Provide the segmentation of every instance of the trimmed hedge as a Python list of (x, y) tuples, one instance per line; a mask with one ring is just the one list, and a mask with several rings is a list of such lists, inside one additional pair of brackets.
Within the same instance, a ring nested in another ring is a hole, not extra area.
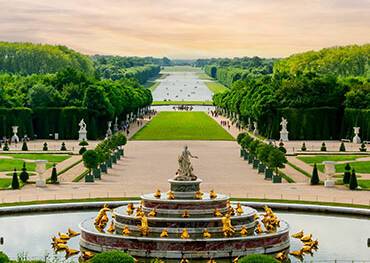
[(360, 127), (360, 138), (363, 140), (370, 140), (370, 109), (354, 109), (348, 108), (344, 110), (344, 114), (342, 122), (341, 134), (341, 138), (349, 138), (349, 139), (353, 138), (354, 134), (353, 127)]
[(18, 131), (18, 135), (21, 139), (25, 135), (32, 137), (34, 133), (33, 134), (32, 117), (32, 110), (28, 108), (0, 108), (0, 137), (5, 136), (9, 138), (13, 135), (12, 126), (19, 126)]

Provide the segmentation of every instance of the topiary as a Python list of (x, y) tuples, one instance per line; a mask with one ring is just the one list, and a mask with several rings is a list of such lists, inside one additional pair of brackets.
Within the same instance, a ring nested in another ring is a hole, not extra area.
[(23, 142), (21, 150), (24, 151), (28, 151), (28, 148), (26, 140), (23, 140)]
[(306, 151), (307, 149), (304, 141), (302, 144), (301, 151)]
[(246, 134), (244, 131), (243, 133), (239, 133), (237, 136), (237, 142), (240, 146), (242, 140), (243, 140), (246, 135)]
[(85, 153), (87, 149), (86, 150), (86, 146), (85, 148), (84, 146), (80, 148), (79, 153), (81, 155), (83, 155), (84, 151)]
[(133, 263), (135, 262), (134, 258), (129, 255), (128, 254), (121, 251), (116, 250), (112, 250), (110, 251), (103, 252), (101, 253), (96, 255), (91, 259), (91, 263)]
[(315, 162), (312, 174), (310, 183), (312, 184), (310, 185), (318, 185), (320, 181), (319, 178), (318, 171), (316, 163)]
[(55, 163), (54, 162), (53, 166), (50, 180), (52, 184), (57, 184), (58, 182), (58, 176)]
[(345, 167), (345, 170), (343, 178), (343, 183), (345, 184), (349, 184), (351, 173), (351, 168), (348, 162)]
[(8, 256), (4, 253), (0, 251), (0, 263), (5, 263), (10, 262), (10, 260)]
[(89, 173), (91, 174), (91, 170), (97, 167), (99, 163), (99, 158), (98, 153), (94, 150), (87, 150), (83, 155), (83, 162), (85, 167), (89, 169)]
[(251, 254), (253, 255), (246, 256), (238, 260), (239, 263), (279, 263), (279, 261), (278, 261), (271, 256), (267, 255), (259, 254)]
[(361, 152), (366, 152), (367, 151), (366, 146), (364, 142), (363, 141), (359, 149)]
[(344, 143), (345, 142), (341, 142), (340, 146), (339, 151), (343, 152), (347, 151), (346, 150)]
[(321, 150), (320, 148), (321, 151), (326, 151), (327, 150), (325, 142), (323, 142), (321, 146)]
[(23, 165), (22, 170), (19, 176), (20, 180), (24, 183), (26, 183), (27, 182), (29, 178), (29, 174), (27, 173), (26, 164), (24, 161)]
[(62, 142), (61, 147), (61, 149), (59, 150), (63, 151), (67, 151), (67, 150), (66, 146), (64, 142)]
[(89, 145), (87, 141), (83, 139), (80, 143), (79, 141), (79, 146), (88, 146)]
[(243, 139), (242, 138), (240, 145), (241, 143), (242, 148), (247, 149), (249, 148), (249, 144), (253, 141), (253, 138), (247, 134), (246, 134)]
[(353, 168), (352, 171), (349, 182), (349, 189), (352, 190), (356, 190), (358, 186), (357, 178), (355, 172), (355, 171)]
[(43, 151), (48, 151), (48, 144), (45, 142), (43, 145)]
[(284, 153), (284, 155), (287, 151), (285, 147), (284, 148), (284, 144), (283, 141), (280, 141), (278, 149)]
[(20, 187), (18, 177), (16, 170), (15, 168), (14, 170), (12, 179), (12, 183), (11, 186), (12, 184), (12, 189), (19, 189)]
[(3, 151), (9, 151), (9, 146), (7, 141), (4, 142)]

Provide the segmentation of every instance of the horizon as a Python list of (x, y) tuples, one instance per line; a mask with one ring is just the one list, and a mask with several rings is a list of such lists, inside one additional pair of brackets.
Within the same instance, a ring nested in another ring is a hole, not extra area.
[(180, 4), (179, 0), (163, 0), (154, 2), (149, 0), (139, 0), (134, 2), (126, 0), (108, 0), (103, 3), (93, 0), (67, 0), (63, 2), (51, 3), (46, 0), (15, 0), (8, 3), (2, 3), (0, 10), (0, 22), (3, 26), (0, 35), (0, 41), (13, 42), (26, 42), (56, 45), (63, 45), (87, 55), (99, 55), (168, 57), (172, 59), (225, 58), (241, 57), (282, 58), (297, 53), (336, 46), (342, 46), (355, 44), (360, 45), (370, 43), (370, 25), (368, 17), (370, 13), (370, 0), (359, 0), (352, 2), (344, 0), (286, 1), (267, 0), (262, 2), (255, 0), (248, 1), (238, 0), (223, 1), (211, 0), (196, 1), (192, 0)]

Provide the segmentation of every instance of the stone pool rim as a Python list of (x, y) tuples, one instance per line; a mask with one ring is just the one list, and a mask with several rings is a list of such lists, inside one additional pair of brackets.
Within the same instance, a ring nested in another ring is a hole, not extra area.
[[(106, 201), (69, 203), (47, 204), (28, 205), (16, 206), (0, 207), (0, 216), (7, 216), (15, 214), (23, 214), (41, 212), (58, 212), (79, 210), (84, 209), (84, 210), (100, 208), (105, 204), (115, 207), (126, 205), (129, 203), (139, 203), (139, 200), (126, 200), (124, 201)], [(251, 206), (256, 209), (264, 208), (263, 206), (267, 205), (273, 209), (280, 211), (299, 212), (313, 212), (346, 215), (362, 216), (369, 217), (370, 215), (370, 209), (334, 206), (323, 205), (305, 204), (286, 203), (268, 202), (242, 201), (235, 200), (230, 203), (237, 203), (239, 202), (243, 205)]]

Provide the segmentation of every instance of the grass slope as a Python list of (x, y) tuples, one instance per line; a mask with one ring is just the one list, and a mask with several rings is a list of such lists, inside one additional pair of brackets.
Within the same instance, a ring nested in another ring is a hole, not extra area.
[(137, 133), (133, 136), (132, 140), (233, 140), (235, 139), (204, 112), (160, 112), (156, 117)]
[(221, 93), (222, 93), (228, 90), (228, 88), (227, 88), (223, 85), (217, 82), (205, 82), (205, 83), (210, 91), (214, 93), (214, 94)]

